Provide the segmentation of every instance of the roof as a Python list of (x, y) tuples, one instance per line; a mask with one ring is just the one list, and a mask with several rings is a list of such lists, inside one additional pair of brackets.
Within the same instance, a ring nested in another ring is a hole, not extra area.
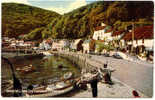
[(114, 31), (112, 35), (112, 36), (116, 36), (121, 34), (126, 31), (122, 30), (119, 30), (121, 31)]
[(105, 33), (108, 33), (113, 31), (112, 27), (110, 26), (106, 26), (105, 31)]
[(102, 30), (106, 28), (106, 26), (99, 26), (95, 28), (95, 31)]
[(104, 28), (106, 34), (107, 33), (114, 31), (113, 30), (111, 27), (112, 26), (99, 26), (95, 28), (95, 31), (103, 30)]
[(108, 29), (104, 32), (107, 33), (112, 32), (113, 31), (111, 27), (110, 29)]
[(48, 43), (52, 43), (52, 40), (49, 39), (44, 42)]
[[(139, 27), (134, 30), (134, 38), (135, 40), (142, 39), (153, 39), (153, 25), (148, 25), (150, 26), (145, 26)], [(125, 34), (123, 38), (125, 40), (132, 40), (132, 32), (129, 32)]]

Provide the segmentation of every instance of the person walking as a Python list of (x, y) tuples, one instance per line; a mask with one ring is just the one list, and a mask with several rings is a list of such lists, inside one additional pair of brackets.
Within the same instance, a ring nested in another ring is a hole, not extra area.
[(94, 79), (90, 82), (92, 90), (92, 95), (93, 97), (97, 97), (98, 95), (98, 89), (97, 85), (98, 83), (98, 79), (96, 78)]
[(150, 54), (149, 50), (146, 55), (146, 60), (149, 61)]

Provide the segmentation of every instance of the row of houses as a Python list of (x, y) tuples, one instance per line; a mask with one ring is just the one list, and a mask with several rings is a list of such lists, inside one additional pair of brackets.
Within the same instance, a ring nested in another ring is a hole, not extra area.
[(40, 42), (39, 49), (46, 50), (61, 51), (74, 51), (85, 52), (89, 52), (89, 40), (85, 40), (85, 41), (82, 39), (69, 40), (65, 39), (60, 40), (50, 39), (51, 43), (47, 42), (48, 41), (50, 40), (49, 39), (45, 40), (41, 43)]
[(70, 45), (68, 40), (66, 39), (59, 40), (55, 39), (46, 39), (48, 40), (43, 40), (41, 44), (40, 42), (39, 49), (46, 50), (52, 50), (59, 51), (64, 50)]
[(134, 31), (130, 30), (123, 30), (117, 31), (113, 31), (111, 27), (105, 24), (101, 24), (101, 26), (95, 28), (94, 34), (93, 37), (94, 40), (104, 40), (105, 44), (107, 42), (112, 42), (114, 47), (119, 47), (121, 48), (126, 47), (129, 51), (130, 49), (130, 52), (132, 47), (137, 49), (139, 49), (139, 47), (144, 47), (146, 51), (147, 50), (151, 50), (153, 51), (154, 42), (153, 35), (153, 25), (150, 25), (138, 27), (135, 28)]
[(14, 38), (3, 37), (2, 40), (2, 47), (5, 48), (30, 48), (34, 47), (35, 43), (30, 41), (18, 40)]
[[(92, 41), (101, 40), (104, 44), (108, 44), (110, 43), (116, 48), (124, 48), (127, 50), (131, 51), (132, 47), (139, 51), (137, 53), (140, 51), (144, 51), (143, 49), (147, 50), (151, 50), (153, 51), (154, 42), (153, 35), (153, 25), (150, 25), (138, 27), (135, 28), (134, 31), (128, 30), (113, 31), (112, 27), (102, 23), (101, 26), (96, 27), (93, 35), (92, 39), (83, 40), (83, 39), (70, 40), (66, 39), (59, 40), (57, 39), (52, 39), (50, 38), (42, 41), (39, 45), (38, 49), (47, 50), (54, 50), (58, 51), (65, 50), (69, 51), (71, 50), (76, 51), (80, 51), (85, 53), (89, 53), (94, 47), (91, 47), (92, 43)], [(28, 47), (32, 48), (35, 47), (35, 43), (34, 42), (19, 40), (17, 40), (13, 38), (3, 37), (2, 40), (3, 38), (2, 46), (4, 45), (8, 45), (11, 47)], [(133, 32), (134, 34), (134, 41), (133, 38)], [(93, 50), (95, 50), (94, 48)]]
[[(101, 26), (95, 28), (94, 34), (92, 38), (93, 39), (81, 40), (83, 39), (69, 40), (65, 39), (61, 40), (55, 40), (49, 39), (45, 40), (40, 44), (40, 48), (42, 49), (49, 50), (49, 49), (54, 50), (59, 50), (57, 51), (64, 50), (68, 50), (80, 51), (85, 53), (89, 53), (91, 51), (96, 50), (94, 49), (92, 50), (93, 47), (91, 47), (92, 43), (92, 41), (100, 40), (101, 41), (105, 44), (107, 44), (112, 43), (113, 47), (118, 48), (124, 48), (127, 50), (131, 51), (132, 47), (134, 47), (136, 51), (137, 52), (141, 52), (145, 51), (143, 49), (147, 50), (151, 50), (153, 51), (154, 42), (153, 37), (153, 25), (138, 27), (134, 29), (134, 41), (132, 35), (133, 34), (131, 30), (127, 31), (123, 30), (118, 31), (114, 31), (113, 32), (112, 27), (105, 25), (107, 24), (102, 23)], [(49, 42), (49, 40), (51, 41), (53, 42)]]

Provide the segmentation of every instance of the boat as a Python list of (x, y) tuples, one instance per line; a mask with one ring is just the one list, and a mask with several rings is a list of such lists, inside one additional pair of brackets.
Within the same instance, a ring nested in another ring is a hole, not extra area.
[(22, 72), (23, 73), (27, 73), (35, 71), (34, 65), (33, 67), (31, 64), (27, 66), (25, 66), (22, 68), (18, 68), (15, 70)]
[(60, 76), (60, 80), (67, 81), (67, 80), (71, 80), (75, 79), (74, 74), (71, 72), (66, 72), (61, 78)]
[(51, 52), (46, 51), (42, 52), (44, 54), (42, 55), (48, 56), (52, 56), (54, 54), (49, 53)]
[[(66, 93), (69, 92), (74, 89), (74, 85), (73, 80), (68, 80), (62, 81), (61, 79), (61, 81), (50, 84), (49, 84), (46, 86), (39, 86), (38, 84), (38, 87), (35, 87), (31, 90), (24, 89), (22, 90), (23, 96), (24, 97), (33, 97), (31, 98), (36, 97), (51, 97), (61, 95)], [(12, 93), (14, 92), (13, 88), (13, 84), (11, 88), (10, 86), (7, 90), (6, 88), (6, 93)]]
[(64, 94), (69, 92), (73, 90), (74, 89), (73, 85), (66, 88), (58, 90), (60, 89), (57, 89), (56, 91), (56, 89), (49, 91), (45, 93), (34, 95), (27, 95), (24, 97), (30, 97), (34, 98), (39, 97), (52, 97)]
[(66, 80), (71, 79), (73, 77), (73, 73), (72, 72), (68, 72), (63, 75), (63, 79)]

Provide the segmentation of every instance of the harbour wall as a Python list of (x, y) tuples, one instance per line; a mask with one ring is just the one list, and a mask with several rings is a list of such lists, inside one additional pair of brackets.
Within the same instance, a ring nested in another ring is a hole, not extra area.
[(70, 61), (79, 68), (82, 73), (85, 73), (90, 72), (91, 73), (95, 71), (93, 70), (95, 70), (103, 65), (103, 63), (92, 60), (90, 55), (88, 54), (79, 53), (71, 52), (58, 52), (60, 53), (56, 52), (58, 53), (54, 53), (55, 55), (60, 56)]

